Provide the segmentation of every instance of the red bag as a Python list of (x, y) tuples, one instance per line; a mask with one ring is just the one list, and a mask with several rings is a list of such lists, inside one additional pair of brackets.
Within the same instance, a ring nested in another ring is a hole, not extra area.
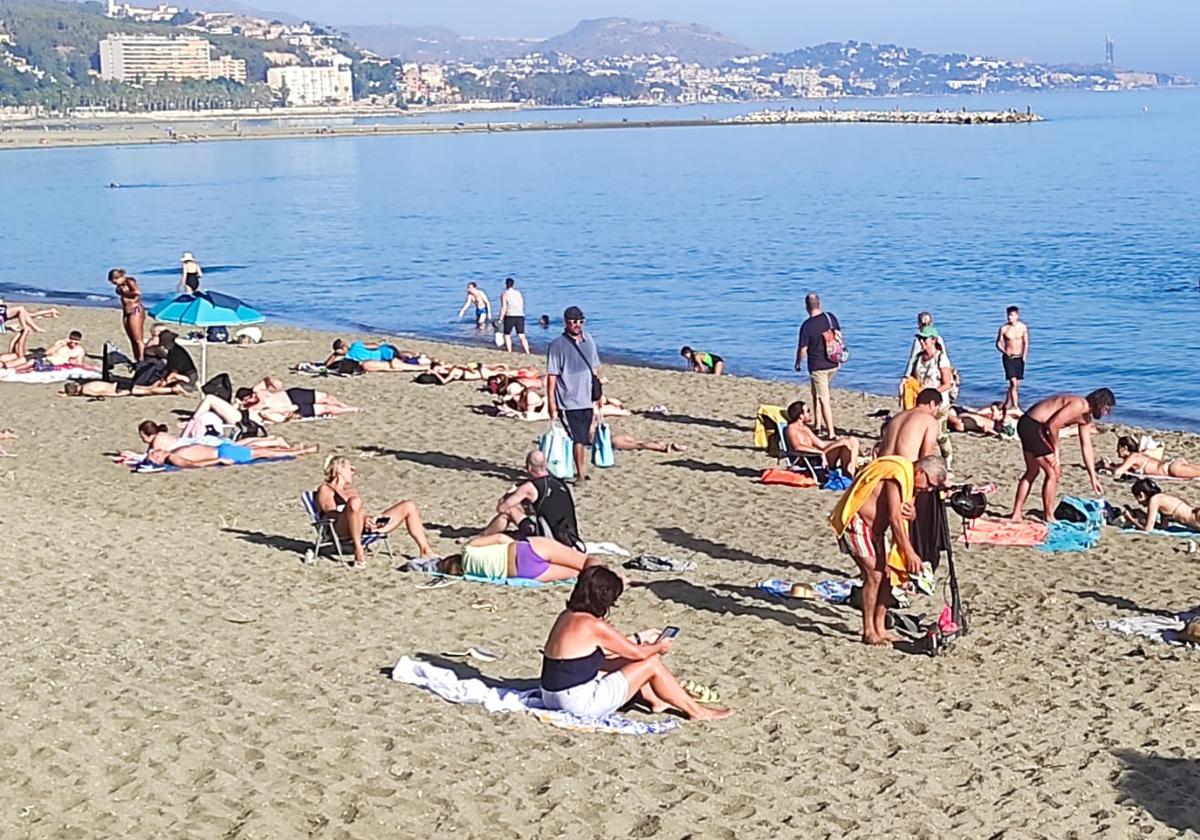
[(817, 486), (817, 482), (809, 475), (776, 468), (771, 468), (763, 471), (760, 477), (760, 483), (767, 484), (777, 484), (811, 488)]

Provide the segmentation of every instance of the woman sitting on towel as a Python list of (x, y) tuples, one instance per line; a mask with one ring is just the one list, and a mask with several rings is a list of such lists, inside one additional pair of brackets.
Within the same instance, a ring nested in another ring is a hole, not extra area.
[(561, 710), (586, 718), (598, 718), (613, 713), (639, 696), (655, 714), (674, 707), (692, 721), (724, 718), (733, 715), (729, 709), (702, 706), (689, 696), (665, 664), (662, 657), (671, 650), (672, 640), (658, 640), (658, 630), (624, 637), (606, 618), (623, 591), (624, 585), (617, 573), (603, 566), (592, 566), (582, 571), (562, 613), (557, 618), (545, 643), (540, 683), (541, 697), (547, 708)]
[(468, 575), (494, 580), (517, 578), (548, 582), (576, 578), (585, 567), (597, 562), (584, 554), (549, 538), (534, 536), (518, 540), (506, 534), (486, 534), (472, 538), (465, 543), (461, 554), (443, 559), (438, 568), (441, 573), (455, 576)]
[(322, 517), (333, 520), (336, 533), (340, 539), (348, 539), (353, 543), (355, 566), (364, 564), (365, 554), (362, 543), (363, 535), (369, 533), (390, 534), (403, 523), (423, 559), (436, 556), (430, 546), (420, 513), (415, 503), (409, 500), (402, 500), (383, 510), (381, 514), (373, 516), (366, 513), (363, 498), (352, 485), (356, 469), (346, 456), (333, 455), (326, 459), (324, 470), (324, 482), (316, 492), (315, 500)]
[(1141, 527), (1142, 531), (1150, 531), (1159, 526), (1159, 519), (1163, 528), (1173, 524), (1200, 533), (1200, 507), (1193, 507), (1183, 500), (1170, 494), (1163, 493), (1154, 481), (1148, 478), (1141, 478), (1133, 484), (1132, 491), (1135, 499), (1146, 511), (1126, 508), (1126, 516)]

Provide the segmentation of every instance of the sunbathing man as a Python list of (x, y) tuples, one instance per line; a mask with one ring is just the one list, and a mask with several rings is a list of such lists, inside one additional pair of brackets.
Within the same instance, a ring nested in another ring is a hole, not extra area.
[(1083, 397), (1070, 394), (1058, 394), (1044, 399), (1033, 405), (1018, 421), (1017, 430), (1021, 441), (1026, 469), (1017, 486), (1011, 517), (1012, 521), (1022, 521), (1024, 517), (1023, 506), (1039, 473), (1044, 474), (1041, 497), (1045, 522), (1054, 522), (1054, 508), (1062, 467), (1058, 449), (1060, 432), (1067, 427), (1078, 426), (1081, 454), (1094, 492), (1100, 496), (1104, 492), (1096, 471), (1092, 438), (1095, 422), (1110, 413), (1117, 402), (1111, 390), (1103, 387)]
[(1145, 476), (1164, 477), (1183, 479), (1200, 479), (1200, 465), (1194, 464), (1181, 457), (1166, 459), (1158, 459), (1138, 450), (1137, 444), (1130, 436), (1120, 436), (1117, 445), (1117, 454), (1122, 460), (1113, 470), (1114, 478), (1120, 478), (1127, 473), (1138, 474)]
[(914, 407), (899, 413), (888, 420), (884, 426), (881, 440), (876, 449), (876, 457), (899, 455), (911, 462), (938, 451), (938, 439), (940, 432), (939, 411), (942, 404), (942, 393), (935, 388), (925, 388), (918, 393)]
[(289, 448), (280, 448), (244, 445), (231, 443), (222, 443), (216, 446), (201, 444), (186, 444), (173, 450), (151, 449), (147, 456), (149, 462), (158, 465), (166, 464), (184, 469), (193, 469), (224, 465), (247, 464), (259, 460), (278, 460), (317, 453), (319, 449), (317, 445)]
[(83, 397), (99, 399), (122, 397), (142, 397), (175, 395), (180, 396), (187, 394), (186, 388), (178, 384), (164, 387), (135, 385), (130, 378), (117, 378), (112, 381), (91, 380), (87, 381), (78, 381), (74, 380), (64, 383), (63, 394), (69, 397)]
[(538, 536), (516, 539), (506, 534), (484, 534), (470, 539), (464, 544), (462, 554), (449, 557), (439, 562), (438, 570), (444, 574), (457, 576), (470, 575), (491, 580), (524, 579), (548, 582), (575, 578), (586, 566), (599, 565), (598, 561), (551, 538)]
[(363, 499), (352, 483), (356, 469), (346, 456), (334, 455), (326, 459), (324, 470), (324, 481), (316, 492), (315, 500), (322, 517), (333, 521), (335, 531), (340, 539), (350, 539), (353, 546), (354, 566), (361, 566), (366, 561), (362, 537), (370, 533), (390, 534), (403, 523), (416, 546), (421, 558), (431, 558), (436, 556), (431, 547), (417, 506), (411, 500), (402, 500), (385, 509), (378, 515), (369, 515), (365, 512)]
[(1161, 518), (1161, 528), (1176, 524), (1190, 530), (1200, 532), (1200, 507), (1194, 507), (1178, 497), (1163, 492), (1154, 481), (1148, 478), (1141, 478), (1133, 484), (1132, 492), (1137, 502), (1146, 509), (1143, 511), (1126, 508), (1124, 512), (1127, 518), (1140, 525), (1141, 529), (1148, 532), (1159, 526)]
[[(78, 331), (71, 331), (66, 339), (58, 340), (42, 353), (12, 361), (0, 360), (0, 366), (19, 372), (48, 370), (61, 367), (76, 367), (89, 370), (99, 370), (87, 361), (86, 351), (82, 344), (82, 334)], [(22, 355), (24, 352), (24, 342), (19, 345)], [(22, 332), (21, 337), (25, 337), (28, 332)]]
[(527, 454), (525, 464), (529, 479), (513, 487), (499, 501), (496, 508), (497, 514), (482, 532), (485, 535), (502, 533), (513, 528), (522, 536), (539, 535), (539, 520), (543, 522), (551, 533), (540, 535), (553, 537), (564, 545), (579, 547), (579, 531), (573, 497), (568, 486), (561, 480), (549, 473), (544, 453), (536, 449)]
[(924, 565), (909, 539), (908, 523), (916, 514), (911, 502), (916, 491), (943, 486), (947, 476), (945, 461), (938, 455), (931, 454), (922, 457), (915, 463), (901, 456), (884, 456), (873, 461), (862, 469), (839, 501), (829, 519), (842, 549), (853, 557), (863, 578), (862, 588), (863, 644), (887, 646), (900, 638), (886, 629), (886, 614), (893, 577), (902, 582), (921, 573)]
[(345, 404), (327, 393), (313, 389), (296, 387), (280, 389), (278, 381), (272, 377), (265, 379), (253, 388), (242, 388), (237, 391), (236, 397), (242, 408), (253, 410), (268, 422), (279, 423), (294, 419), (333, 416), (361, 413), (363, 409)]
[(811, 427), (811, 416), (807, 403), (799, 399), (787, 407), (788, 423), (785, 428), (785, 442), (788, 453), (811, 453), (820, 454), (826, 469), (840, 468), (849, 476), (853, 476), (856, 469), (860, 445), (857, 437), (847, 436), (830, 441), (826, 441), (819, 437)]

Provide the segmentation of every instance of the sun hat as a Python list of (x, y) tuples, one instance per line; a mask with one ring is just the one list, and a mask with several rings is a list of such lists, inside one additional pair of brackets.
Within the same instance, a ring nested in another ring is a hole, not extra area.
[(194, 261), (194, 255), (190, 252), (184, 252), (181, 258), (181, 262)]

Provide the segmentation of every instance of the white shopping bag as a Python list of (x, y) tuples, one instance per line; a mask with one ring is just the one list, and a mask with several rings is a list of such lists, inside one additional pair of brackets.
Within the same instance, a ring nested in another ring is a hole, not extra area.
[(549, 472), (556, 477), (563, 480), (575, 477), (575, 469), (572, 442), (562, 425), (554, 421), (542, 436), (539, 442), (539, 448), (545, 456)]

